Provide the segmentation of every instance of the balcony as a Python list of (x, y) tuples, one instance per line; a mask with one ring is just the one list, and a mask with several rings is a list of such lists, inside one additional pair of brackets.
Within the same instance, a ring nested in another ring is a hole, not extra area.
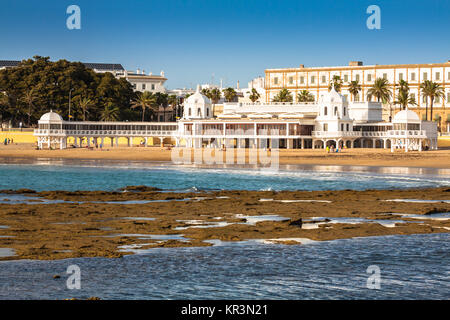
[(312, 131), (312, 137), (317, 138), (357, 138), (362, 137), (361, 132), (355, 131)]

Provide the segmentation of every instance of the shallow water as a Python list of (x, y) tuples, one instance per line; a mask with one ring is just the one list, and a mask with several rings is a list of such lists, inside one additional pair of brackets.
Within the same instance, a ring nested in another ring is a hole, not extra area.
[[(0, 262), (0, 299), (41, 299), (84, 298), (95, 296), (105, 299), (450, 299), (450, 234), (438, 234), (361, 238), (349, 239), (290, 246), (252, 242), (230, 245), (226, 244), (212, 247), (190, 248), (165, 248), (151, 249), (144, 254), (127, 256), (122, 259), (84, 258), (50, 261), (12, 261)], [(67, 266), (77, 264), (81, 270), (81, 290), (70, 290), (66, 288)], [(368, 277), (367, 268), (376, 264), (381, 270), (381, 290), (374, 290), (366, 287)], [(61, 279), (52, 279), (55, 274), (61, 275)]]
[(204, 190), (301, 190), (384, 189), (394, 188), (450, 186), (450, 170), (442, 169), (363, 167), (339, 166), (315, 166), (311, 165), (293, 166), (283, 166), (278, 170), (262, 170), (244, 166), (224, 167), (212, 167), (178, 166), (167, 163), (135, 162), (130, 161), (62, 160), (13, 160), (3, 159), (0, 165), (0, 189), (12, 189), (27, 188), (39, 191), (46, 190), (115, 190), (130, 185), (143, 185), (152, 186), (167, 190), (187, 191)]

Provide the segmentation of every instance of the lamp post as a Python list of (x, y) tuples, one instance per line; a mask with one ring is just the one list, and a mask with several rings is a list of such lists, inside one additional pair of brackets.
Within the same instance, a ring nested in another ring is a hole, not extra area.
[(70, 122), (71, 120), (71, 92), (75, 89), (71, 88), (73, 89), (70, 89), (69, 94), (69, 114), (68, 116)]

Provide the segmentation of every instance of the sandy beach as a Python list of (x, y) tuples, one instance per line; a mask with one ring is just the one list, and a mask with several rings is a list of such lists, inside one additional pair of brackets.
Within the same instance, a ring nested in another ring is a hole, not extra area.
[[(446, 168), (450, 168), (450, 149), (445, 147), (439, 150), (419, 152), (412, 152), (406, 153), (402, 151), (397, 151), (392, 153), (387, 149), (345, 149), (339, 153), (328, 153), (324, 150), (320, 149), (314, 150), (309, 149), (305, 150), (294, 150), (280, 149), (278, 158), (279, 164), (296, 164), (370, 166), (403, 167)], [(171, 161), (173, 151), (167, 148), (155, 147), (128, 147), (108, 148), (100, 149), (74, 148), (62, 150), (35, 150), (34, 144), (25, 144), (4, 145), (0, 145), (0, 157), (9, 158), (27, 158), (98, 159), (121, 160), (154, 161)], [(248, 151), (247, 149), (245, 162), (248, 163)], [(211, 152), (211, 149), (203, 149), (203, 152)], [(265, 154), (268, 152), (260, 150)], [(237, 158), (235, 154), (235, 162)]]

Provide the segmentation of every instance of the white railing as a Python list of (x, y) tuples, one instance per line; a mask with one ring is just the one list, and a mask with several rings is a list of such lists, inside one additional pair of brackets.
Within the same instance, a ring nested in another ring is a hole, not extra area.
[(374, 131), (376, 132), (367, 132), (361, 131), (360, 134), (361, 132), (362, 137), (386, 137), (387, 135), (387, 133), (383, 131), (384, 132), (377, 131), (379, 132)]
[(400, 137), (409, 136), (425, 137), (426, 135), (426, 131), (422, 130), (389, 130), (387, 133), (388, 136), (392, 136), (397, 137), (402, 136)]
[(343, 137), (362, 137), (361, 132), (355, 131), (313, 131), (312, 134), (313, 137), (320, 138), (324, 138)]
[(177, 134), (178, 130), (154, 130), (150, 131), (136, 130), (75, 130), (39, 129), (34, 130), (34, 135), (40, 135), (38, 136), (47, 135), (51, 135), (74, 136), (93, 136), (98, 137), (103, 136), (107, 137), (112, 136), (123, 136), (127, 137), (138, 136), (138, 137), (145, 136), (173, 136)]

